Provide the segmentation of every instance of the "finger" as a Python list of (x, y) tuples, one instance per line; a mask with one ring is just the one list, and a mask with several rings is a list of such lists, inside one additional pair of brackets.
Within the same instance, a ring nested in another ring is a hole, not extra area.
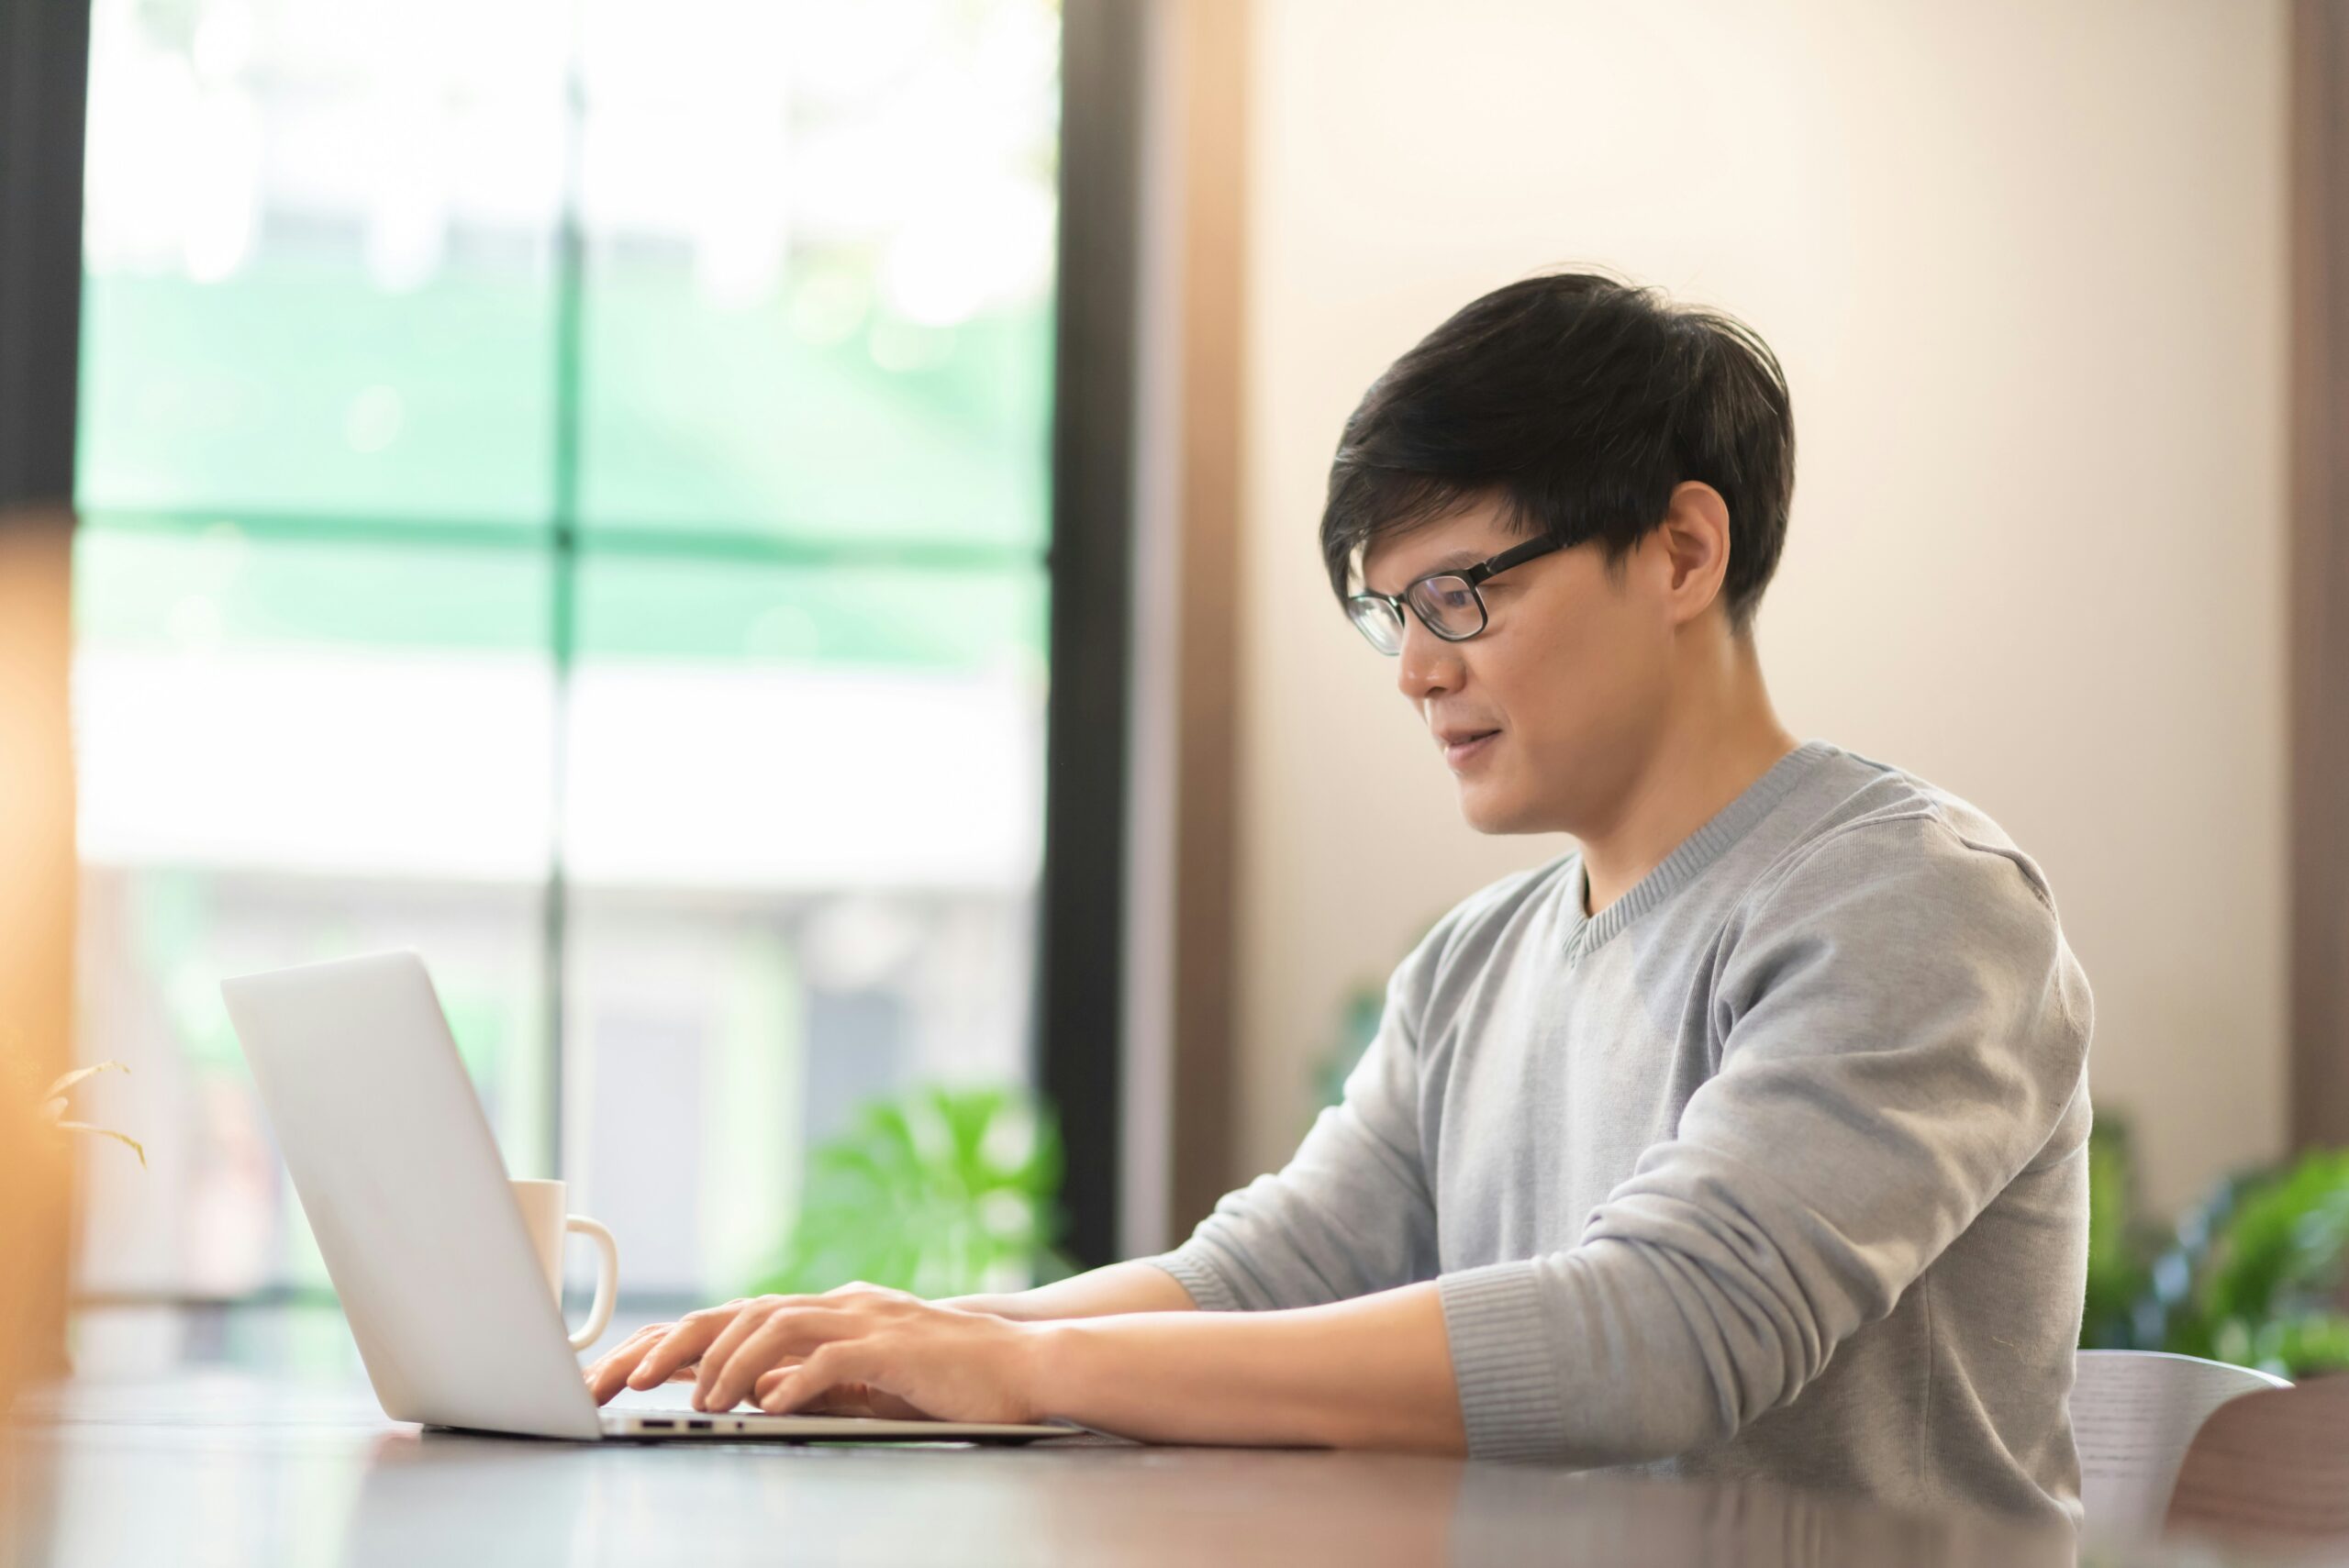
[(637, 1331), (594, 1363), (584, 1374), (592, 1396), (598, 1404), (608, 1401), (625, 1385), (629, 1376), (642, 1357), (672, 1326), (662, 1323), (649, 1326)]
[(689, 1402), (695, 1409), (713, 1408), (707, 1402), (719, 1371), (725, 1366), (740, 1345), (761, 1328), (772, 1313), (793, 1297), (763, 1296), (745, 1301), (716, 1339), (701, 1352), (695, 1379), (696, 1386)]
[(584, 1374), (590, 1383), (621, 1359), (634, 1356), (640, 1345), (650, 1342), (647, 1337), (653, 1326), (648, 1326), (629, 1335), (585, 1367)]
[(723, 1362), (718, 1361), (715, 1352), (703, 1358), (704, 1380), (696, 1392), (696, 1408), (717, 1411), (729, 1410), (749, 1393), (758, 1376), (789, 1356), (809, 1354), (825, 1343), (859, 1333), (863, 1322), (855, 1312), (807, 1307), (783, 1307), (771, 1310), (757, 1327), (729, 1349)]
[[(789, 1380), (800, 1368), (779, 1369), (778, 1374), (762, 1388), (758, 1401), (762, 1408), (795, 1409), (801, 1413), (903, 1420), (930, 1420), (930, 1414), (903, 1397), (881, 1387), (864, 1375), (864, 1369), (885, 1364), (887, 1349), (870, 1340), (840, 1341), (841, 1351), (805, 1375), (803, 1384), (794, 1386)], [(852, 1369), (860, 1374), (852, 1378), (847, 1375)]]
[(644, 1387), (674, 1379), (680, 1368), (690, 1369), (711, 1340), (731, 1323), (733, 1318), (747, 1303), (740, 1298), (687, 1314), (666, 1327), (662, 1335), (640, 1360), (630, 1380), (631, 1386)]
[[(692, 1383), (696, 1380), (698, 1373), (697, 1363), (686, 1362), (670, 1373), (662, 1382), (667, 1384)], [(630, 1382), (624, 1385), (640, 1388), (652, 1386), (649, 1379), (640, 1384)]]
[(807, 1407), (805, 1414), (872, 1418), (878, 1414), (863, 1385), (845, 1385), (825, 1391)]
[[(840, 1384), (822, 1392), (803, 1407), (803, 1413), (894, 1419), (929, 1419), (928, 1413), (906, 1399), (864, 1383)], [(792, 1368), (786, 1365), (762, 1374), (754, 1385), (752, 1402), (762, 1405)]]
[[(801, 1309), (824, 1304), (827, 1298), (818, 1296), (764, 1296), (735, 1305), (742, 1308), (734, 1320), (700, 1356), (692, 1402), (695, 1408), (721, 1408), (709, 1403), (715, 1392), (716, 1378), (750, 1335), (759, 1329), (769, 1317), (780, 1310)], [(762, 1367), (774, 1364), (771, 1356)]]
[(863, 1385), (850, 1384), (826, 1390), (803, 1409), (804, 1414), (835, 1417), (874, 1418), (882, 1417), (884, 1413), (874, 1402), (874, 1396)]
[(817, 1406), (831, 1389), (841, 1385), (869, 1383), (874, 1362), (867, 1341), (845, 1340), (830, 1341), (817, 1348), (801, 1365), (785, 1370), (759, 1400), (760, 1408), (769, 1414), (787, 1414), (804, 1411)]
[(646, 1389), (668, 1380), (673, 1373), (698, 1359), (732, 1320), (746, 1303), (738, 1301), (689, 1314), (670, 1328), (667, 1333), (645, 1354), (627, 1380), (630, 1388)]

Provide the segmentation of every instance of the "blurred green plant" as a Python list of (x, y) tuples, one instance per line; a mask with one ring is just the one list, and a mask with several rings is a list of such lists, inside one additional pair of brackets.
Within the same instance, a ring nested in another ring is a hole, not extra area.
[(1341, 1099), (1344, 1084), (1374, 1039), (1383, 1018), (1385, 998), (1383, 987), (1364, 982), (1352, 989), (1343, 999), (1337, 1034), (1314, 1070), (1319, 1106), (1335, 1105)]
[(812, 1150), (800, 1210), (773, 1267), (751, 1286), (751, 1294), (815, 1294), (856, 1280), (930, 1297), (1017, 1289), (1069, 1274), (1074, 1267), (1056, 1249), (1063, 1154), (1056, 1124), (1050, 1112), (1027, 1092), (999, 1087), (954, 1088), (933, 1086), (861, 1106), (846, 1130)]
[(2295, 1379), (2349, 1368), (2349, 1314), (2343, 1311), (2343, 1284), (2349, 1263), (2349, 1151), (2314, 1151), (2289, 1165), (2253, 1169), (2225, 1176), (2166, 1229), (2141, 1215), (2133, 1151), (2126, 1122), (2100, 1110), (2089, 1139), (2090, 1236), (2081, 1347), (2167, 1351), (2253, 1366)]
[[(1384, 1017), (1386, 983), (1365, 978), (1358, 980), (1341, 998), (1337, 1026), (1330, 1043), (1313, 1068), (1318, 1108), (1337, 1104), (1342, 1098), (1343, 1085), (1375, 1038)], [(1426, 920), (1411, 945), (1415, 949), (1433, 928), (1440, 915)]]

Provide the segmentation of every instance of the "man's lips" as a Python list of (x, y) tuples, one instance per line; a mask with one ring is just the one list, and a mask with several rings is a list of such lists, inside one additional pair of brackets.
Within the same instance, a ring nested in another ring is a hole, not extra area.
[(1493, 740), (1501, 732), (1497, 728), (1461, 728), (1437, 731), (1436, 739), (1448, 764), (1456, 767), (1488, 750)]

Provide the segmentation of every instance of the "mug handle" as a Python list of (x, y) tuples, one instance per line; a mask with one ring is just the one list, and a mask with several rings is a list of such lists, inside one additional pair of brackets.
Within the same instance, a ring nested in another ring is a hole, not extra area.
[(618, 1262), (616, 1240), (606, 1227), (587, 1216), (566, 1215), (565, 1230), (588, 1235), (596, 1244), (599, 1255), (596, 1287), (586, 1324), (568, 1338), (573, 1351), (584, 1351), (597, 1340), (608, 1326), (616, 1302)]

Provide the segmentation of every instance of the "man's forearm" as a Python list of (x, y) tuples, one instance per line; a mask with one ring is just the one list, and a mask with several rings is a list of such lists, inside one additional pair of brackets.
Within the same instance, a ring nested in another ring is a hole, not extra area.
[(1041, 1410), (1110, 1432), (1154, 1441), (1273, 1446), (1323, 1446), (1463, 1453), (1465, 1439), (1439, 1295), (1434, 1284), (1419, 1284), (1321, 1307), (1257, 1313), (1178, 1312), (1088, 1318), (1052, 1324), (1039, 1339), (1035, 1380)]
[(1186, 1290), (1166, 1272), (1148, 1262), (1125, 1262), (1019, 1293), (954, 1297), (943, 1304), (1020, 1321), (1085, 1318), (1138, 1313), (1188, 1312), (1196, 1307)]

